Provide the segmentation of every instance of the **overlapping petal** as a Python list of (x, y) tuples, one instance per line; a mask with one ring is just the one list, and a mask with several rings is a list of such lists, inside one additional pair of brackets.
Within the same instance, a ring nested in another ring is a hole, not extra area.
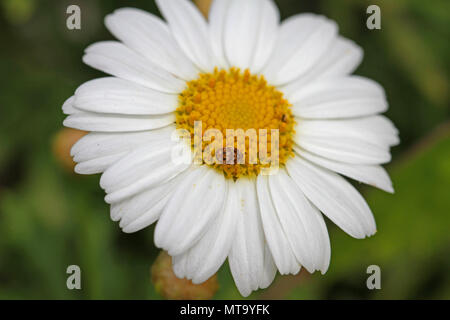
[(264, 283), (260, 282), (264, 278), (265, 270), (265, 241), (261, 218), (258, 205), (255, 182), (244, 178), (236, 180), (236, 187), (238, 194), (238, 202), (239, 206), (237, 228), (235, 236), (228, 259), (232, 275), (237, 286), (240, 292), (243, 296), (248, 296), (252, 291), (262, 287)]
[(155, 231), (155, 244), (159, 247), (165, 249), (170, 255), (175, 256), (182, 254), (191, 247), (204, 236), (224, 207), (228, 186), (223, 175), (204, 166), (192, 169), (187, 175), (178, 185), (169, 200), (157, 224)]
[(376, 226), (374, 218), (370, 209), (365, 201), (358, 191), (348, 182), (343, 178), (337, 174), (308, 162), (298, 157), (289, 160), (286, 166), (289, 174), (297, 185), (311, 202), (329, 218), (348, 234), (356, 238), (362, 238), (373, 235), (376, 231)]
[(385, 112), (388, 106), (383, 88), (375, 82), (366, 78), (354, 76), (342, 77), (326, 79), (303, 85), (295, 91), (288, 95), (288, 99), (293, 105), (292, 112), (297, 116), (302, 118), (317, 119), (329, 119), (352, 118), (367, 116)]
[(301, 267), (292, 250), (274, 206), (268, 183), (268, 176), (260, 175), (257, 179), (257, 192), (264, 232), (268, 246), (269, 247), (273, 258), (277, 267), (281, 274), (297, 274), (300, 270)]
[(295, 80), (305, 74), (319, 62), (321, 58), (332, 46), (337, 37), (338, 28), (335, 22), (327, 19), (325, 17), (312, 14), (300, 14), (283, 21), (280, 28), (278, 40), (276, 44), (274, 53), (271, 57), (269, 64), (265, 67), (263, 71), (268, 81), (275, 85), (283, 85)]
[(351, 40), (340, 37), (338, 37), (333, 43), (330, 49), (325, 52), (317, 63), (305, 73), (295, 80), (279, 88), (285, 93), (288, 98), (302, 88), (307, 85), (323, 79), (334, 78), (341, 78), (349, 75), (354, 72), (361, 62), (363, 57), (363, 50)]
[(292, 249), (298, 261), (311, 273), (318, 269), (324, 274), (328, 268), (330, 257), (330, 246), (328, 234), (325, 223), (321, 214), (314, 206), (312, 206), (301, 190), (287, 174), (284, 170), (280, 170), (277, 174), (269, 177), (269, 187), (280, 223)]
[(273, 51), (277, 39), (279, 22), (279, 14), (275, 5), (272, 0), (249, 0), (245, 1), (231, 0), (225, 18), (223, 39), (226, 56), (230, 64), (243, 70), (248, 68), (253, 72), (259, 72), (266, 64)]
[(394, 192), (391, 180), (387, 172), (382, 166), (376, 165), (362, 165), (350, 164), (333, 160), (330, 160), (319, 156), (297, 147), (293, 147), (298, 155), (318, 165), (358, 181), (378, 188), (390, 193)]
[(141, 54), (155, 64), (182, 79), (189, 80), (196, 78), (198, 70), (187, 56), (183, 52), (174, 39), (166, 23), (156, 16), (139, 9), (131, 8), (123, 8), (115, 11), (105, 18), (105, 24), (112, 34), (130, 48)]
[(186, 156), (186, 145), (169, 142), (164, 141), (152, 141), (133, 151), (105, 171), (100, 180), (100, 185), (108, 194), (105, 199), (107, 203), (117, 203), (124, 200), (149, 188), (152, 188), (169, 181), (188, 168), (191, 165)]
[(185, 86), (184, 82), (159, 66), (151, 62), (121, 43), (113, 41), (106, 41), (96, 43), (90, 46), (85, 50), (85, 54), (83, 60), (86, 64), (94, 68), (114, 76), (134, 82), (149, 88), (168, 93), (180, 93)]
[(220, 213), (201, 239), (191, 248), (183, 254), (174, 257), (174, 270), (178, 277), (191, 279), (195, 283), (201, 283), (205, 281), (215, 274), (228, 256), (235, 234), (238, 218), (239, 206), (236, 189), (234, 187), (234, 182), (228, 179), (228, 194), (224, 195), (226, 203)]
[(161, 12), (167, 21), (174, 37), (184, 52), (202, 71), (209, 72), (213, 71), (215, 66), (214, 55), (211, 48), (209, 40), (209, 32), (207, 22), (191, 1), (183, 0), (155, 0)]
[(176, 110), (178, 102), (178, 96), (174, 94), (170, 94), (144, 87), (126, 80), (111, 77), (109, 78), (102, 78), (89, 81), (82, 85), (76, 90), (73, 105), (80, 110), (97, 113), (105, 113), (127, 115), (162, 115), (171, 113)]

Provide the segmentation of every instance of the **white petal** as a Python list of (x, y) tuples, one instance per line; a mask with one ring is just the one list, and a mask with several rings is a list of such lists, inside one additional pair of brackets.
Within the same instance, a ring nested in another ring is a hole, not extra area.
[(211, 48), (215, 56), (217, 63), (217, 67), (224, 69), (228, 69), (230, 67), (225, 54), (224, 41), (225, 22), (229, 7), (232, 1), (228, 0), (216, 0), (212, 2), (209, 14), (209, 33), (210, 37)]
[(350, 119), (328, 120), (297, 120), (297, 126), (296, 130), (298, 137), (297, 137), (300, 141), (303, 137), (320, 138), (348, 138), (367, 142), (385, 148), (399, 144), (399, 139), (397, 133), (389, 125), (390, 123), (385, 121), (386, 118), (379, 116), (371, 116), (362, 118)]
[(152, 116), (153, 115), (145, 116), (119, 115), (113, 114), (97, 113), (80, 111), (80, 112), (68, 116), (63, 122), (64, 126), (80, 130), (102, 132), (128, 132), (149, 130), (161, 128), (165, 127), (175, 122), (175, 114), (171, 113), (162, 115)]
[(187, 261), (188, 255), (182, 254), (180, 254), (180, 255), (172, 257), (172, 268), (175, 275), (180, 279), (182, 279), (186, 277), (186, 271)]
[(270, 190), (278, 217), (293, 251), (296, 256), (298, 261), (312, 274), (316, 269), (324, 273), (328, 269), (330, 258), (330, 246), (328, 234), (325, 223), (321, 214), (316, 208), (311, 205), (299, 188), (287, 174), (285, 170), (281, 170), (276, 174), (269, 177), (269, 182)]
[(92, 132), (82, 137), (71, 149), (71, 154), (76, 162), (82, 162), (104, 157), (115, 155), (130, 151), (148, 142), (162, 140), (170, 142), (172, 133), (174, 132), (175, 128), (174, 126), (165, 127), (165, 128), (141, 132), (108, 133), (104, 133)]
[(298, 157), (289, 160), (286, 165), (289, 174), (305, 195), (312, 203), (342, 229), (351, 236), (357, 238), (362, 238), (373, 235), (376, 231), (375, 221), (369, 207), (363, 198), (359, 193), (352, 185), (339, 175), (325, 169), (316, 166)]
[(338, 138), (329, 137), (325, 138), (321, 137), (309, 137), (305, 136), (301, 137), (297, 136), (295, 139), (296, 143), (302, 148), (320, 156), (333, 160), (353, 164), (377, 165), (387, 163), (391, 161), (391, 156), (389, 150), (378, 145), (372, 144), (363, 140), (344, 137), (336, 137)]
[[(180, 176), (177, 177), (166, 183), (151, 189), (142, 192), (130, 198), (116, 204), (112, 204), (111, 207), (118, 207), (112, 210), (122, 211), (120, 215), (121, 215), (120, 227), (123, 229), (133, 222), (138, 218), (144, 213), (150, 210), (163, 199), (173, 190), (175, 186), (174, 181)], [(159, 217), (155, 216), (154, 221)]]
[(280, 88), (286, 95), (288, 97), (292, 96), (295, 92), (300, 90), (305, 86), (315, 81), (324, 79), (347, 76), (354, 72), (361, 62), (363, 58), (363, 50), (351, 40), (340, 37), (338, 37), (334, 42), (329, 50), (324, 54), (316, 65), (315, 65), (307, 72), (294, 81)]
[(206, 21), (199, 11), (191, 1), (183, 0), (155, 0), (161, 12), (167, 21), (174, 37), (187, 56), (201, 69), (206, 72), (211, 72), (214, 68), (213, 54), (210, 46), (208, 28)]
[(293, 147), (297, 154), (310, 161), (318, 165), (346, 176), (358, 181), (381, 189), (392, 194), (394, 192), (390, 178), (386, 171), (383, 167), (376, 165), (361, 165), (349, 164), (327, 159), (313, 154), (307, 151), (297, 147)]
[[(150, 189), (145, 190), (131, 197), (119, 202), (111, 204), (111, 219), (114, 221), (120, 221), (120, 227), (124, 228), (147, 212), (151, 210), (163, 199), (170, 193), (171, 188), (173, 188), (173, 184), (169, 182)], [(159, 215), (155, 217), (155, 222), (159, 216)]]
[(146, 190), (136, 195), (118, 203), (111, 204), (111, 218), (116, 221), (120, 219), (120, 226), (123, 230), (125, 232), (129, 233), (138, 231), (148, 226), (153, 223), (158, 219), (170, 196), (173, 192), (176, 186), (185, 175), (183, 173), (168, 182)]
[(191, 80), (196, 78), (198, 74), (198, 70), (184, 54), (174, 39), (166, 23), (159, 18), (142, 10), (133, 8), (122, 8), (109, 15), (105, 19), (105, 24), (112, 34), (120, 40), (126, 45), (162, 68), (175, 75), (186, 80)]
[(350, 119), (332, 120), (303, 120), (297, 119), (296, 133), (294, 139), (297, 144), (302, 148), (315, 154), (330, 159), (345, 163), (375, 165), (389, 162), (391, 159), (389, 148), (394, 145), (398, 144), (399, 140), (398, 135), (395, 128), (389, 120), (382, 116), (373, 116), (371, 117)]
[(337, 36), (338, 29), (336, 23), (321, 16), (310, 14), (301, 14), (292, 17), (284, 21), (281, 25), (277, 42), (274, 53), (271, 58), (269, 63), (264, 70), (267, 80), (274, 85), (282, 85), (294, 80), (307, 72), (319, 62), (323, 54), (330, 48)]
[(173, 94), (169, 94), (141, 86), (137, 84), (118, 78), (111, 77), (92, 80), (85, 83), (76, 90), (75, 99), (73, 103), (76, 108), (91, 112), (117, 114), (138, 115), (158, 115), (170, 113), (176, 110), (178, 103), (178, 96)]
[(318, 79), (348, 75), (354, 72), (363, 60), (363, 56), (364, 54), (362, 48), (349, 39), (338, 37), (333, 44), (329, 51), (326, 52), (324, 56), (322, 56), (323, 62), (321, 61), (318, 66), (319, 70), (323, 70), (323, 72), (318, 72)]
[(297, 274), (300, 270), (300, 265), (292, 251), (291, 247), (288, 241), (272, 202), (272, 198), (269, 190), (268, 181), (268, 176), (263, 175), (259, 175), (257, 179), (257, 192), (261, 214), (265, 237), (276, 265), (281, 274)]
[(334, 119), (339, 118), (349, 118), (367, 116), (385, 112), (388, 108), (388, 105), (383, 88), (375, 82), (366, 78), (353, 76), (347, 77), (320, 80), (304, 86), (287, 97), (293, 105), (292, 111), (294, 115), (304, 118)]
[(63, 113), (67, 115), (70, 115), (78, 112), (80, 111), (73, 106), (74, 99), (75, 97), (73, 96), (69, 98), (64, 102), (64, 103), (62, 107)]
[(228, 180), (228, 193), (226, 203), (224, 209), (217, 217), (205, 234), (191, 249), (182, 254), (185, 258), (178, 257), (175, 261), (181, 261), (185, 264), (184, 268), (176, 268), (180, 270), (177, 276), (190, 279), (196, 284), (201, 283), (205, 281), (215, 274), (228, 256), (235, 233), (238, 215), (238, 205), (237, 196), (233, 181)]
[(226, 55), (231, 65), (243, 69), (250, 68), (252, 72), (256, 72), (260, 71), (267, 61), (273, 50), (275, 44), (278, 28), (279, 15), (277, 9), (271, 0), (249, 0), (245, 1), (237, 0), (232, 0), (226, 18), (224, 39)]
[(94, 174), (102, 173), (108, 169), (111, 166), (117, 162), (128, 153), (123, 153), (115, 154), (97, 158), (85, 161), (81, 161), (75, 166), (74, 171), (79, 174), (89, 175)]
[(277, 268), (275, 264), (270, 250), (267, 244), (265, 245), (264, 254), (264, 265), (262, 278), (260, 280), (259, 284), (259, 288), (264, 289), (270, 286), (274, 279), (276, 275)]
[(126, 233), (133, 233), (141, 230), (152, 224), (157, 221), (162, 213), (170, 198), (171, 193), (170, 193), (164, 197), (158, 202), (150, 209), (143, 214), (138, 218), (123, 228), (122, 231)]
[(258, 207), (258, 202), (256, 192), (255, 182), (244, 178), (241, 178), (236, 181), (236, 185), (239, 196), (239, 215), (237, 229), (228, 260), (233, 278), (241, 294), (245, 297), (249, 295), (252, 290), (256, 290), (261, 286), (261, 282), (264, 276), (264, 258), (265, 242), (261, 219)]
[(153, 89), (168, 93), (180, 93), (185, 88), (185, 82), (177, 78), (165, 70), (146, 59), (121, 43), (113, 41), (105, 41), (93, 44), (86, 49), (83, 60), (87, 65), (117, 77), (128, 80)]
[(256, 45), (258, 30), (258, 24), (254, 23), (258, 18), (260, 8), (257, 1), (253, 0), (243, 1), (235, 0), (231, 0), (230, 6), (226, 17), (224, 35), (224, 40), (225, 52), (231, 66), (243, 69), (244, 70), (250, 66)]
[[(150, 142), (143, 146), (133, 151), (107, 170), (102, 176), (100, 182), (101, 186), (108, 194), (104, 200), (109, 203), (116, 203), (145, 190), (160, 185), (169, 181), (176, 176), (187, 169), (190, 165), (183, 156), (181, 148), (188, 147), (181, 144), (169, 143), (165, 141), (160, 141), (156, 142)], [(177, 161), (181, 159), (185, 161)], [(180, 159), (175, 158), (180, 156)]]
[(218, 215), (223, 209), (227, 193), (227, 184), (223, 175), (210, 168), (205, 166), (197, 167), (185, 177), (179, 184), (169, 200), (159, 220), (155, 230), (155, 244), (159, 247), (165, 249), (170, 255), (175, 256), (181, 254), (193, 246), (206, 232)]
[(278, 36), (280, 21), (280, 13), (273, 0), (262, 0), (261, 3), (262, 8), (259, 17), (259, 24), (258, 37), (256, 47), (254, 50), (254, 54), (250, 68), (252, 72), (259, 73), (267, 64), (274, 50)]

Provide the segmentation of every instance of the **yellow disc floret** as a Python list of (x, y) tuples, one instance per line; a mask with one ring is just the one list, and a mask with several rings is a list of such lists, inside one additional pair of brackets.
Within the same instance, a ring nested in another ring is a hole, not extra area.
[[(264, 77), (250, 74), (249, 69), (242, 73), (239, 69), (232, 68), (228, 71), (216, 69), (213, 73), (201, 73), (198, 78), (187, 83), (187, 87), (179, 96), (179, 106), (176, 111), (176, 122), (177, 128), (187, 130), (190, 134), (192, 147), (197, 156), (202, 155), (201, 161), (223, 172), (227, 178), (237, 179), (241, 176), (256, 176), (265, 168), (284, 165), (287, 160), (293, 153), (292, 148), (295, 122), (290, 107), (289, 103), (275, 87), (268, 85)], [(209, 145), (214, 141), (221, 144), (213, 150), (211, 154), (216, 161), (209, 161), (204, 157)], [(244, 138), (240, 141), (237, 133), (244, 133)], [(213, 139), (207, 139), (208, 132), (212, 132)], [(224, 140), (217, 140), (221, 132)], [(195, 138), (198, 134), (203, 137)]]

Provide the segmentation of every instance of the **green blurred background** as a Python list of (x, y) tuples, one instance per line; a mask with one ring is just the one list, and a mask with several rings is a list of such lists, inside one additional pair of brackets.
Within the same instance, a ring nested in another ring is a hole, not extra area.
[[(76, 176), (63, 167), (54, 152), (55, 137), (62, 128), (61, 105), (79, 85), (102, 74), (82, 64), (81, 59), (85, 47), (95, 41), (113, 39), (103, 25), (103, 17), (119, 7), (133, 6), (157, 13), (153, 0), (126, 1), (122, 0), (0, 0), (0, 183), (0, 299), (160, 299), (150, 280), (150, 267), (158, 254), (153, 242), (153, 227), (131, 235), (122, 234), (117, 224), (110, 220), (108, 207), (103, 200), (104, 194), (98, 186), (99, 176)], [(356, 73), (378, 80), (385, 88), (390, 102), (388, 115), (400, 129), (402, 144), (393, 150), (394, 160), (388, 167), (396, 189), (395, 195), (362, 186), (358, 186), (368, 201), (377, 219), (378, 233), (368, 240), (354, 240), (329, 222), (333, 258), (327, 275), (301, 273), (297, 276), (277, 277), (271, 288), (252, 294), (251, 298), (285, 299), (450, 299), (450, 130), (449, 113), (450, 0), (368, 0), (277, 0), (283, 19), (293, 14), (308, 11), (323, 14), (337, 21), (343, 35), (354, 40), (365, 49), (365, 60)], [(215, 299), (240, 299), (226, 263), (218, 273), (220, 287)], [(70, 31), (66, 28), (66, 7), (71, 4), (80, 5), (82, 13), (82, 30)], [(69, 291), (66, 287), (66, 267), (72, 264), (80, 265), (82, 272), (82, 290)], [(380, 5), (382, 14), (382, 30), (369, 31), (366, 27), (366, 7), (371, 4)], [(366, 286), (366, 268), (373, 264), (380, 265), (382, 273), (382, 289), (370, 291)]]

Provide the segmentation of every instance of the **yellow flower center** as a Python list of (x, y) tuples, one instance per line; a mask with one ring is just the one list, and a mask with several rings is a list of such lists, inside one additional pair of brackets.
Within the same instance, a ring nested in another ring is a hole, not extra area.
[(283, 98), (283, 94), (274, 87), (267, 84), (263, 76), (252, 75), (247, 69), (243, 74), (239, 69), (232, 68), (227, 71), (217, 69), (212, 73), (201, 73), (198, 78), (187, 83), (187, 87), (179, 96), (179, 106), (176, 111), (176, 124), (178, 129), (183, 129), (189, 132), (195, 159), (201, 158), (200, 163), (207, 164), (223, 172), (227, 178), (237, 179), (242, 176), (257, 176), (263, 170), (284, 165), (288, 158), (293, 155), (292, 149), (295, 121), (291, 111), (289, 102)]

